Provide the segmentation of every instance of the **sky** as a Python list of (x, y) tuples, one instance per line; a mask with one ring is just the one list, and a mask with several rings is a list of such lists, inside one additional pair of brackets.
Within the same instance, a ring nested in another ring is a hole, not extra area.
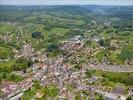
[(85, 5), (89, 4), (96, 5), (132, 5), (133, 7), (133, 0), (0, 0), (0, 5), (69, 5), (78, 4)]

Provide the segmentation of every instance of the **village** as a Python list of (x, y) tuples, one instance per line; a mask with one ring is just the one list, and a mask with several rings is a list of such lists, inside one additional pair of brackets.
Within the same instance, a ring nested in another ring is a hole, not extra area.
[(9, 6), (5, 5), (1, 5), (0, 10), (0, 100), (133, 100), (133, 18), (132, 14), (133, 8), (132, 6), (120, 6), (92, 5), (49, 5), (28, 5), (27, 6), (23, 5), (20, 6), (16, 5)]
[[(33, 82), (33, 80), (38, 80), (41, 86), (46, 86), (50, 84), (55, 84), (60, 91), (59, 92), (59, 99), (62, 100), (66, 98), (68, 100), (73, 100), (74, 97), (73, 94), (78, 91), (85, 90), (90, 92), (88, 93), (90, 93), (88, 98), (90, 99), (94, 98), (94, 94), (97, 93), (104, 96), (105, 100), (111, 99), (112, 100), (118, 100), (116, 99), (122, 100), (126, 100), (126, 96), (123, 94), (125, 90), (123, 86), (117, 88), (120, 88), (120, 90), (113, 92), (113, 90), (107, 89), (110, 87), (101, 86), (101, 85), (94, 87), (93, 83), (102, 81), (103, 79), (104, 78), (93, 75), (92, 77), (86, 77), (86, 71), (89, 70), (99, 70), (113, 72), (133, 72), (133, 67), (130, 65), (119, 65), (119, 66), (100, 63), (94, 63), (96, 64), (91, 63), (85, 65), (79, 70), (73, 70), (70, 64), (65, 62), (67, 55), (66, 57), (60, 56), (53, 58), (48, 58), (46, 54), (42, 54), (41, 52), (33, 53), (34, 49), (33, 49), (31, 44), (24, 44), (20, 54), (18, 51), (14, 50), (16, 53), (15, 57), (17, 58), (22, 57), (31, 58), (31, 59), (34, 63), (30, 68), (26, 69), (26, 72), (20, 71), (15, 71), (11, 73), (24, 77), (24, 80), (21, 81), (16, 84), (12, 83), (5, 83), (0, 85), (1, 89), (1, 91), (4, 93), (0, 96), (1, 100), (9, 99), (12, 100), (18, 100), (22, 96), (24, 92), (30, 88), (32, 88)], [(70, 54), (75, 52), (78, 50), (82, 49), (84, 44), (84, 41), (87, 41), (86, 37), (84, 37), (80, 35), (73, 37), (69, 40), (64, 42), (64, 44), (61, 44), (60, 49), (64, 50), (69, 51)], [(74, 87), (74, 91), (71, 91), (67, 90), (67, 86), (70, 86), (68, 85), (73, 85)], [(90, 51), (85, 51), (93, 53), (95, 51), (99, 50), (101, 48), (96, 48), (95, 50), (91, 49), (85, 49)], [(38, 93), (32, 98), (40, 98), (44, 95), (42, 95)], [(93, 37), (94, 41), (98, 41), (101, 39), (99, 38)], [(132, 93), (130, 89), (127, 94), (128, 95), (133, 95), (133, 91)], [(38, 63), (35, 63), (36, 59)], [(84, 95), (82, 93), (81, 97)], [(33, 56), (36, 55), (38, 56)]]

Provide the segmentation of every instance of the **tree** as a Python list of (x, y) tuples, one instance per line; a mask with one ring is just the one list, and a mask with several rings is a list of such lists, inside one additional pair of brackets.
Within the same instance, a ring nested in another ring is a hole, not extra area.
[(133, 85), (133, 74), (132, 74), (127, 77), (129, 78), (126, 78), (125, 84), (129, 85)]
[(74, 64), (74, 68), (79, 69), (81, 69), (81, 65), (80, 64), (76, 64), (75, 66)]
[(81, 100), (80, 92), (78, 92), (77, 94), (76, 92), (75, 99), (76, 100)]
[(34, 80), (34, 85), (32, 85), (38, 89), (42, 88), (41, 87), (41, 86), (38, 80)]
[(110, 29), (106, 30), (106, 33), (112, 33), (113, 31), (113, 29)]
[(8, 48), (4, 47), (0, 47), (0, 59), (6, 59), (12, 56), (12, 51)]
[(49, 85), (47, 89), (49, 90), (47, 92), (49, 96), (53, 97), (57, 96), (59, 90), (58, 89), (55, 85), (50, 85), (50, 87)]
[(86, 72), (85, 72), (87, 76), (88, 77), (92, 77), (92, 76), (95, 72), (95, 70), (86, 70)]
[(97, 94), (95, 100), (104, 100), (102, 95), (101, 94)]
[(3, 79), (1, 75), (0, 76), (0, 85)]
[(40, 39), (42, 36), (41, 32), (33, 32), (32, 35), (32, 37), (36, 39)]
[(121, 60), (125, 60), (129, 59), (127, 60), (133, 59), (133, 45), (131, 44), (124, 46), (120, 54), (119, 53), (119, 57)]
[(31, 97), (28, 95), (23, 95), (20, 100), (31, 100)]
[(4, 79), (6, 79), (8, 76), (9, 75), (5, 72), (3, 72), (2, 77)]
[(127, 100), (132, 100), (132, 97), (130, 96), (125, 99)]
[(27, 66), (28, 68), (29, 62), (27, 59), (23, 58), (19, 58), (18, 60), (17, 58), (15, 65), (14, 66), (14, 70), (24, 70), (22, 71), (26, 70)]
[(11, 80), (15, 80), (16, 77), (15, 74), (11, 74), (10, 79)]

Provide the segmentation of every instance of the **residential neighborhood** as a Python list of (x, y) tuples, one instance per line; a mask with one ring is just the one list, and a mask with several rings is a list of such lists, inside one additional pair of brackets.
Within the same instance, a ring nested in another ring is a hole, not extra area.
[(32, 5), (1, 5), (0, 10), (0, 100), (133, 100), (133, 18), (132, 14), (133, 8), (132, 6), (117, 6), (109, 5), (111, 6), (99, 5)]

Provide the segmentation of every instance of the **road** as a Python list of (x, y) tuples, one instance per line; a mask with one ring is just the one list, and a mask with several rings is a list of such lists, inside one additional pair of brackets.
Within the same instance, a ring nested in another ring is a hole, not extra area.
[(8, 100), (19, 100), (20, 98), (23, 94), (23, 93), (24, 92), (20, 93)]
[(96, 70), (100, 70), (112, 72), (133, 72), (133, 65), (106, 65), (102, 64), (100, 65), (89, 65), (85, 68)]

